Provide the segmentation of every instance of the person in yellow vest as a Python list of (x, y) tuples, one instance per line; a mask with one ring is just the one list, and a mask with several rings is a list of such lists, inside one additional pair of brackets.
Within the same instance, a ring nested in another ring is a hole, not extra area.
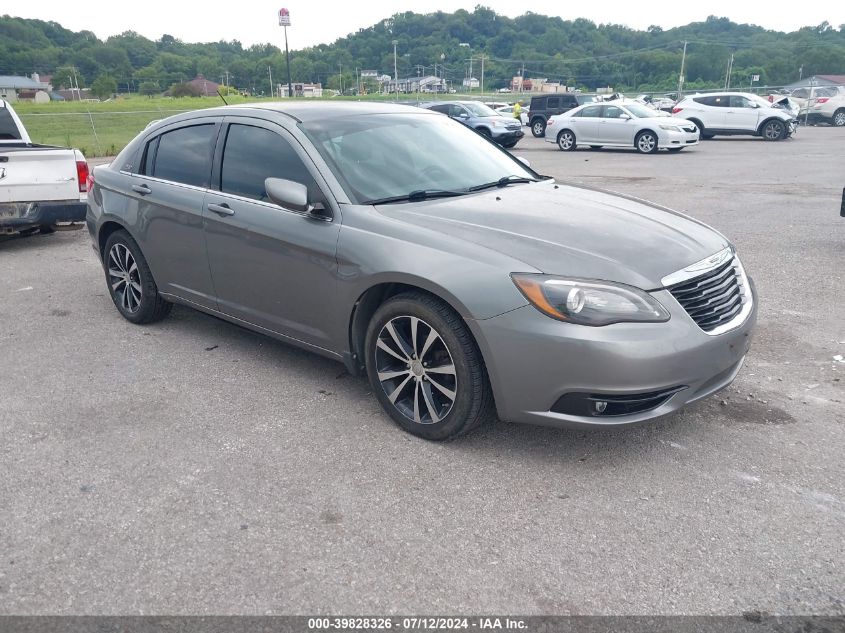
[(522, 107), (520, 102), (516, 102), (514, 105), (513, 110), (513, 117), (522, 123), (521, 122), (521, 117)]

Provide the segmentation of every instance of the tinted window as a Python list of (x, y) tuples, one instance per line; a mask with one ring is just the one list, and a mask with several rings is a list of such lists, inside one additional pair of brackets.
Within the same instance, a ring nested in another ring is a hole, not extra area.
[(158, 141), (158, 137), (147, 143), (145, 150), (143, 161), (143, 167), (140, 173), (147, 175), (153, 175), (153, 161), (155, 157), (155, 151)]
[(152, 175), (157, 178), (200, 187), (207, 187), (210, 174), (212, 143), (216, 129), (213, 123), (182, 128), (160, 135)]
[(16, 124), (7, 108), (3, 107), (0, 110), (0, 140), (20, 140), (21, 136)]
[(223, 157), (221, 176), (221, 191), (233, 194), (264, 201), (268, 200), (264, 184), (266, 178), (273, 177), (291, 180), (307, 185), (313, 201), (316, 196), (316, 184), (300, 158), (289, 143), (278, 134), (266, 129), (246, 125), (234, 124), (229, 127)]
[(749, 108), (753, 107), (751, 101), (745, 97), (736, 95), (731, 95), (729, 98), (730, 107), (735, 108)]
[(693, 100), (703, 105), (714, 107), (728, 107), (728, 96), (706, 96), (704, 97), (697, 97)]
[(546, 106), (549, 109), (560, 108), (560, 97), (551, 97), (547, 99)]
[(616, 106), (608, 105), (610, 106), (604, 106), (604, 118), (619, 118), (625, 113), (622, 109)]
[(587, 118), (597, 118), (601, 116), (602, 106), (598, 105), (593, 105), (591, 106), (587, 106), (581, 111), (579, 116)]
[(447, 114), (449, 114), (449, 105), (437, 104), (439, 105), (434, 105), (430, 107), (430, 109), (440, 113)]

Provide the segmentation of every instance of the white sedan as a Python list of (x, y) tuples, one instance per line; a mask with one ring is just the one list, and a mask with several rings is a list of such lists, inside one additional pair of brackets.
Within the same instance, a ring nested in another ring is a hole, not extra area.
[(545, 140), (557, 144), (562, 151), (573, 151), (580, 145), (588, 145), (594, 150), (605, 146), (612, 147), (635, 148), (641, 153), (654, 153), (661, 149), (666, 149), (671, 152), (678, 152), (684, 148), (699, 144), (699, 129), (695, 124), (685, 119), (669, 118), (659, 115), (653, 110), (640, 104), (631, 102), (619, 103), (587, 104), (550, 118), (547, 124)]

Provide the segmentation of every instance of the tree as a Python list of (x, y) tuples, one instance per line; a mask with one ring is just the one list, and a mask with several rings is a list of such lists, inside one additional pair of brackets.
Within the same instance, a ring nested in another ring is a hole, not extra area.
[(187, 97), (196, 97), (200, 96), (199, 90), (191, 84), (187, 83), (177, 83), (172, 85), (169, 92), (174, 98)]
[(91, 93), (95, 96), (101, 99), (105, 99), (114, 95), (117, 90), (117, 84), (114, 78), (108, 75), (99, 75), (91, 85)]
[(161, 92), (160, 87), (158, 83), (154, 81), (143, 81), (139, 86), (139, 90), (140, 94), (151, 97)]

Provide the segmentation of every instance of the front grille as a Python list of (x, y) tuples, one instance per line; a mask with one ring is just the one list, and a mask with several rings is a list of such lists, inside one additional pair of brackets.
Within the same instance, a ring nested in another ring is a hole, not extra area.
[(690, 126), (682, 127), (682, 128), (685, 132), (692, 133), (696, 132), (697, 128), (693, 125), (694, 126)]
[(742, 310), (745, 298), (742, 277), (735, 257), (717, 268), (693, 279), (675, 285), (667, 288), (696, 323), (706, 332), (712, 331), (736, 317)]

